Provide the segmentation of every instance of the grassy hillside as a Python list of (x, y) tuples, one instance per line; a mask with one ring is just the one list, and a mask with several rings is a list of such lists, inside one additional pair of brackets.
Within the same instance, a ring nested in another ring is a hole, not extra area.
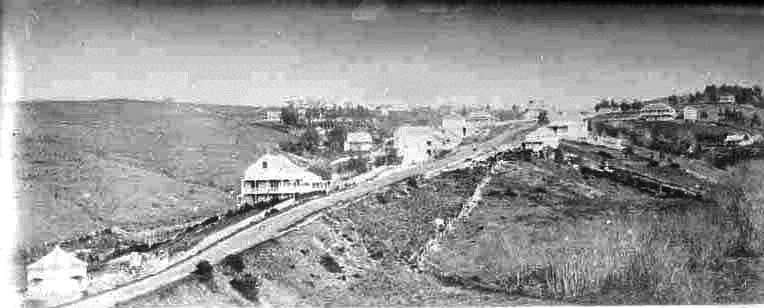
[(21, 244), (35, 244), (42, 241), (66, 238), (75, 234), (113, 225), (129, 228), (142, 228), (184, 220), (233, 206), (239, 177), (245, 168), (268, 148), (287, 138), (286, 134), (254, 123), (256, 109), (252, 107), (202, 105), (115, 100), (88, 102), (30, 102), (19, 104), (15, 157), (20, 188)]

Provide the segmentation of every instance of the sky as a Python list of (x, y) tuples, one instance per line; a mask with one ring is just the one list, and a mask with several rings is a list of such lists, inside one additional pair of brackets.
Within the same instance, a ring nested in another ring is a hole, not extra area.
[[(536, 98), (564, 110), (588, 108), (599, 98), (652, 98), (701, 89), (707, 83), (761, 84), (764, 79), (764, 10), (740, 10), (720, 8), (576, 8), (504, 7), (500, 13), (470, 7), (449, 17), (417, 13), (416, 7), (390, 8), (374, 20), (356, 23), (351, 17), (353, 7), (308, 7), (304, 5), (235, 5), (242, 1), (228, 0), (199, 9), (171, 0), (133, 5), (133, 1), (58, 0), (14, 7), (15, 17), (3, 25), (18, 50), (22, 97), (29, 99), (85, 99), (121, 97), (143, 99), (172, 98), (182, 101), (216, 104), (277, 105), (283, 96), (306, 95), (345, 97), (360, 101), (372, 101), (387, 97), (415, 104), (450, 101), (456, 104), (489, 104), (509, 106)], [(27, 38), (24, 24), (29, 24)]]

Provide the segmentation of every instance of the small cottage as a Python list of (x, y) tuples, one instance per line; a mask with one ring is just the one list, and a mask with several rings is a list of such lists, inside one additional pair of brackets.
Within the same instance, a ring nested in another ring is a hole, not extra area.
[(43, 300), (50, 305), (62, 303), (78, 299), (87, 287), (89, 282), (87, 274), (87, 263), (79, 259), (72, 253), (66, 252), (57, 245), (51, 252), (30, 265), (26, 266), (27, 274), (27, 290), (26, 294), (29, 299)]
[(469, 131), (467, 122), (465, 118), (459, 115), (454, 114), (450, 114), (443, 117), (441, 127), (450, 135), (462, 138), (469, 136)]
[(363, 131), (353, 132), (347, 134), (346, 139), (344, 145), (344, 152), (366, 152), (371, 150), (373, 146), (373, 142), (371, 134), (367, 132)]

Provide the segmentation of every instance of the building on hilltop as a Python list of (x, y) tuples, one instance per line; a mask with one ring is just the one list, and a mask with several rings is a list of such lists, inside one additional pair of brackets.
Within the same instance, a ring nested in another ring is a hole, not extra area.
[(693, 107), (688, 106), (683, 108), (683, 117), (685, 121), (697, 121), (698, 119), (698, 111), (697, 109)]
[(344, 143), (344, 152), (367, 152), (371, 150), (373, 146), (373, 140), (371, 134), (365, 131), (360, 131), (358, 132), (352, 132), (347, 134), (346, 139)]
[(87, 263), (79, 259), (72, 253), (66, 252), (57, 245), (52, 251), (35, 262), (26, 267), (27, 273), (27, 285), (26, 296), (30, 299), (41, 300), (45, 302), (49, 305), (55, 305), (75, 300), (82, 296), (82, 292), (87, 288), (89, 281), (87, 274)]
[(528, 134), (522, 143), (522, 148), (534, 151), (539, 151), (547, 147), (555, 149), (559, 146), (560, 139), (579, 141), (586, 139), (589, 135), (588, 124), (588, 119), (585, 118), (579, 121), (556, 121), (542, 127)]
[(491, 113), (484, 111), (474, 111), (469, 113), (467, 117), (467, 121), (471, 127), (476, 127), (474, 128), (491, 126), (496, 123), (495, 117)]
[(277, 107), (268, 107), (261, 109), (259, 112), (259, 120), (261, 121), (272, 122), (280, 122), (281, 120), (281, 108)]
[(303, 194), (322, 191), (326, 191), (330, 184), (317, 175), (299, 166), (283, 155), (265, 154), (246, 169), (244, 176), (241, 181), (241, 192), (240, 199), (241, 204), (254, 204), (259, 202), (292, 198)]
[(723, 95), (719, 96), (718, 102), (722, 104), (733, 104), (737, 101), (736, 100), (734, 95)]
[(653, 103), (645, 106), (641, 109), (639, 117), (644, 120), (651, 121), (669, 121), (675, 119), (676, 115), (676, 110), (667, 104), (663, 103)]

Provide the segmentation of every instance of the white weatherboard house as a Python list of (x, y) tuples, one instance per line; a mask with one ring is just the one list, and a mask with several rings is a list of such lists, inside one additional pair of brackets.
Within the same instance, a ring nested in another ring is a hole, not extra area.
[(733, 95), (723, 95), (719, 96), (718, 102), (724, 104), (732, 104), (736, 102), (735, 96)]
[(585, 119), (580, 121), (555, 121), (528, 134), (522, 144), (523, 148), (538, 151), (546, 147), (556, 149), (559, 145), (560, 140), (564, 139), (571, 140), (582, 140), (589, 136)]
[(373, 142), (372, 137), (370, 133), (363, 131), (358, 132), (352, 132), (347, 134), (346, 139), (344, 145), (344, 151), (349, 152), (366, 152), (371, 150), (373, 146)]
[(461, 142), (461, 138), (451, 137), (445, 132), (431, 127), (423, 126), (402, 126), (397, 129), (394, 135), (394, 146), (398, 149), (398, 153), (402, 158), (402, 164), (412, 164), (429, 160), (440, 150), (450, 150), (454, 148)]
[(273, 122), (280, 122), (281, 120), (281, 109), (277, 107), (269, 107), (262, 109), (260, 112), (260, 120), (262, 121)]
[(467, 118), (467, 122), (473, 127), (484, 127), (493, 125), (495, 123), (495, 119), (493, 115), (488, 112), (484, 111), (474, 111), (469, 114)]
[(442, 122), (442, 128), (452, 136), (457, 136), (461, 138), (466, 137), (469, 133), (467, 121), (464, 117), (457, 115), (452, 114), (443, 117)]
[(87, 267), (87, 263), (79, 259), (73, 254), (65, 251), (57, 245), (50, 253), (26, 267), (27, 273), (27, 290), (26, 294), (27, 298), (45, 301), (49, 305), (54, 305), (74, 300), (79, 298), (88, 285)]
[(683, 108), (683, 117), (685, 121), (697, 121), (698, 117), (698, 111), (696, 108), (687, 106)]
[(244, 177), (241, 181), (241, 204), (249, 204), (276, 199), (282, 199), (291, 198), (302, 194), (321, 191), (326, 191), (328, 188), (328, 182), (324, 180), (319, 176), (299, 166), (283, 155), (266, 154), (261, 157), (245, 171)]

